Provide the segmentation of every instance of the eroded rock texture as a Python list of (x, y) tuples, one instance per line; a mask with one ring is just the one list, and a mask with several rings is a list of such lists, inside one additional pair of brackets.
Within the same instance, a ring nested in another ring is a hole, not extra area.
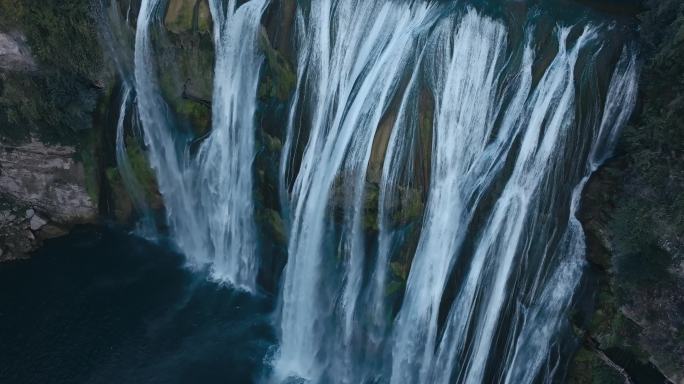
[(47, 145), (35, 139), (29, 143), (16, 146), (0, 145), (0, 246), (2, 253), (0, 260), (22, 257), (40, 245), (41, 240), (65, 233), (68, 228), (74, 224), (94, 221), (98, 215), (97, 205), (87, 190), (83, 165), (75, 160), (75, 150), (71, 147), (55, 145)]

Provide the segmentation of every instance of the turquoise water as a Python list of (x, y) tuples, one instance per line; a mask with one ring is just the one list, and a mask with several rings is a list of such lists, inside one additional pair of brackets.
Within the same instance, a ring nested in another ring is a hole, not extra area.
[(50, 242), (30, 260), (0, 265), (0, 383), (251, 383), (260, 370), (264, 357), (274, 340), (270, 324), (271, 300), (267, 297), (248, 296), (220, 286), (184, 269), (182, 257), (163, 248), (114, 230), (89, 228), (80, 230), (67, 237)]

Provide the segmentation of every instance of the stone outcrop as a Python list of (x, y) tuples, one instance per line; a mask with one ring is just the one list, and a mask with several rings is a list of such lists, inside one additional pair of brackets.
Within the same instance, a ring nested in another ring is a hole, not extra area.
[(105, 159), (109, 152), (102, 149), (114, 142), (107, 138), (107, 110), (115, 84), (110, 73), (114, 72), (112, 62), (103, 60), (104, 47), (99, 36), (96, 2), (88, 0), (72, 0), (68, 2), (46, 2), (38, 0), (17, 1), (0, 1), (0, 261), (25, 257), (42, 244), (43, 240), (66, 234), (75, 224), (99, 221)]
[(52, 219), (62, 222), (92, 220), (97, 213), (96, 205), (88, 194), (85, 185), (85, 175), (83, 165), (74, 160), (75, 150), (71, 147), (53, 145), (48, 146), (41, 142), (34, 140), (27, 144), (16, 146), (0, 145), (0, 193), (22, 203), (50, 213)]
[(0, 260), (24, 257), (29, 252), (39, 246), (42, 240), (63, 234), (74, 224), (94, 221), (97, 217), (98, 212), (96, 203), (87, 191), (85, 174), (83, 165), (75, 160), (76, 150), (71, 147), (45, 144), (34, 139), (29, 143), (16, 146), (0, 145), (0, 246), (2, 253)]

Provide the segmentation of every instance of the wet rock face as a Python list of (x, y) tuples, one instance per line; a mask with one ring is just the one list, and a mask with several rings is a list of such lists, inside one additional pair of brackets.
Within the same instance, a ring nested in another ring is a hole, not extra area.
[(164, 22), (168, 30), (174, 33), (181, 33), (189, 31), (198, 31), (204, 33), (209, 32), (211, 25), (211, 18), (209, 6), (207, 0), (170, 0), (168, 4), (166, 15), (165, 14)]

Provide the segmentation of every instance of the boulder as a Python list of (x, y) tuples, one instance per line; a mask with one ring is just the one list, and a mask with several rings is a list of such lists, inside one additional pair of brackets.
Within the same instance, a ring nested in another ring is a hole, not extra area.
[(30, 229), (33, 231), (37, 231), (47, 224), (47, 220), (44, 219), (37, 215), (33, 215), (31, 219), (30, 220)]

